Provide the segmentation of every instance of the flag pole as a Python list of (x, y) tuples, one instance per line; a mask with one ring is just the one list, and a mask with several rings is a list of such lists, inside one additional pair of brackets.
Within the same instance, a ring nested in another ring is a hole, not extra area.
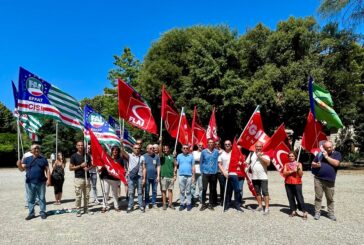
[(227, 190), (228, 178), (226, 178), (225, 187), (224, 193), (223, 206), (223, 213), (225, 209), (225, 207), (226, 194)]
[(298, 154), (297, 158), (297, 162), (299, 162), (300, 154), (301, 154), (302, 146), (300, 145)]
[(174, 152), (176, 152), (176, 151), (178, 140), (180, 130), (180, 126), (182, 117), (182, 115), (184, 112), (184, 107), (182, 107), (180, 116), (179, 121), (177, 135), (174, 148)]
[(58, 121), (56, 121), (56, 156), (55, 156), (57, 160), (58, 150)]
[(257, 110), (259, 109), (260, 105), (258, 105), (252, 114), (246, 125), (243, 130), (237, 141), (238, 142), (239, 142), (243, 132), (244, 132), (248, 125), (248, 124)]
[[(196, 117), (195, 119), (196, 115), (195, 117), (195, 111), (197, 114), (196, 105), (194, 108), (194, 112), (193, 117), (191, 130), (192, 132), (192, 137), (191, 141), (192, 139), (191, 144), (192, 144), (191, 148), (191, 151), (193, 151), (194, 143), (194, 129), (195, 123)], [(198, 141), (197, 144), (199, 143)]]
[[(84, 147), (84, 160), (87, 165), (87, 149), (88, 151), (87, 141), (85, 137), (84, 142), (84, 143), (86, 147)], [(89, 171), (85, 171), (85, 186), (86, 184), (85, 189), (86, 187), (88, 182), (87, 173)], [(88, 212), (88, 204), (89, 200), (85, 201), (88, 203), (84, 203), (84, 206), (86, 206)], [(85, 168), (88, 168), (88, 164), (87, 167)]]
[(22, 135), (20, 127), (20, 124), (19, 126), (19, 134), (20, 142), (22, 157), (24, 154), (24, 149), (23, 144)]
[(19, 119), (17, 119), (17, 141), (18, 157), (18, 161), (20, 161), (20, 130), (19, 123)]

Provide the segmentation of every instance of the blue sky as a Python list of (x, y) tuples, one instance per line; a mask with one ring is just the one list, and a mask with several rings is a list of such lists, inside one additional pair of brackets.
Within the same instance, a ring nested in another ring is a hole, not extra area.
[(177, 0), (161, 1), (96, 1), (56, 0), (33, 1), (1, 0), (0, 5), (0, 81), (1, 85), (0, 94), (0, 101), (10, 108), (14, 108), (10, 81), (14, 80), (17, 85), (19, 66), (22, 66), (80, 100), (86, 97), (90, 98), (103, 92), (104, 87), (111, 86), (107, 78), (108, 71), (113, 68), (113, 55), (120, 55), (125, 46), (129, 46), (138, 59), (142, 60), (152, 43), (158, 40), (162, 34), (171, 29), (181, 27), (187, 27), (200, 24), (207, 25), (225, 24), (243, 34), (247, 28), (253, 27), (260, 21), (273, 30), (279, 21), (285, 20), (291, 16), (299, 17), (312, 16), (317, 17), (316, 10), (319, 5), (319, 0), (245, 1), (218, 1), (214, 0), (204, 1)]

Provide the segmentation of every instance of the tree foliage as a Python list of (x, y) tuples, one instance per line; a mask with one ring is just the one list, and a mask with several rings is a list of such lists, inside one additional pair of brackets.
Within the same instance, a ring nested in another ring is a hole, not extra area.
[(345, 25), (350, 27), (354, 27), (364, 22), (364, 2), (361, 0), (322, 0), (318, 12), (325, 18), (341, 18), (341, 22)]

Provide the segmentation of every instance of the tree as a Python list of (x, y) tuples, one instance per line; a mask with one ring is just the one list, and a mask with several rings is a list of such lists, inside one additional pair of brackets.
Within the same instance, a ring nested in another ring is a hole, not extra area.
[(320, 29), (313, 17), (303, 18), (291, 18), (278, 24), (276, 30), (272, 31), (260, 24), (239, 37), (236, 32), (225, 26), (199, 26), (183, 29), (174, 29), (164, 34), (150, 49), (141, 68), (138, 83), (142, 95), (150, 102), (154, 114), (158, 119), (160, 115), (160, 91), (163, 83), (173, 97), (178, 108), (185, 106), (187, 114), (191, 117), (194, 104), (199, 107), (200, 118), (206, 126), (213, 104), (217, 107), (217, 115), (218, 133), (223, 139), (236, 137), (241, 132), (257, 104), (262, 105), (263, 123), (268, 134), (272, 134), (275, 128), (284, 121), (287, 128), (293, 129), (295, 140), (302, 135), (309, 109), (308, 86), (308, 76), (312, 75), (317, 83), (331, 91), (336, 109), (346, 125), (351, 124), (356, 117), (356, 109), (353, 96), (359, 92), (357, 85), (362, 82), (363, 72), (362, 47), (356, 43), (357, 37), (350, 31), (339, 31), (337, 25), (330, 24)]
[(318, 10), (319, 14), (325, 18), (341, 18), (340, 22), (350, 27), (355, 27), (355, 26), (364, 22), (364, 2), (361, 0), (322, 0), (320, 6)]
[(16, 125), (13, 114), (12, 113), (4, 104), (0, 102), (0, 133), (15, 133), (16, 131)]

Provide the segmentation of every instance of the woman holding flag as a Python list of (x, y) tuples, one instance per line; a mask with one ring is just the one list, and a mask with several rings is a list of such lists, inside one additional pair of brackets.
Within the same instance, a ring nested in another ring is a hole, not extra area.
[[(117, 178), (109, 174), (108, 170), (106, 169), (105, 164), (99, 171), (101, 172), (100, 177), (102, 180), (104, 184), (105, 190), (104, 189), (105, 193), (104, 192), (105, 197), (102, 205), (103, 205), (101, 212), (104, 213), (109, 209), (109, 207), (107, 199), (109, 195), (110, 187), (111, 187), (113, 201), (114, 203), (114, 209), (118, 212), (120, 212), (118, 200), (118, 195), (120, 183), (120, 179)], [(123, 166), (123, 160), (120, 156), (120, 148), (117, 146), (113, 146), (111, 149), (111, 156), (115, 163), (119, 164), (119, 165)]]

